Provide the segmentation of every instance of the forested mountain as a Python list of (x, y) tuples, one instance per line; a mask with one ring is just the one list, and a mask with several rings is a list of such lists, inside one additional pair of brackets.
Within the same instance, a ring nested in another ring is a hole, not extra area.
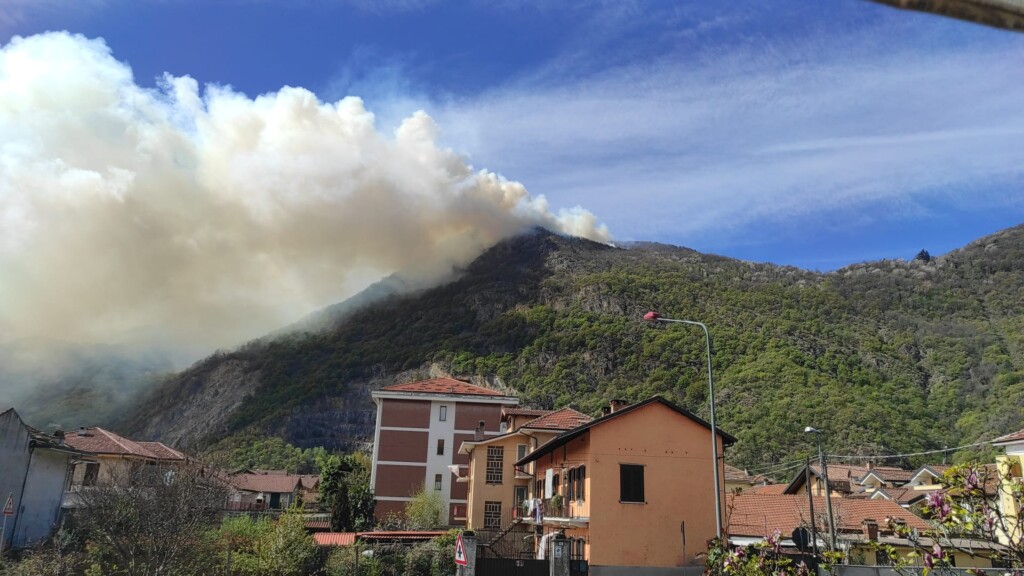
[(1011, 228), (940, 257), (865, 263), (827, 273), (736, 260), (648, 242), (617, 248), (536, 230), (493, 246), (445, 286), (403, 296), (384, 290), (366, 306), (334, 314), (311, 331), (261, 340), (205, 360), (165, 381), (120, 427), (129, 433), (200, 448), (240, 433), (277, 435), (296, 445), (350, 448), (372, 437), (373, 409), (367, 390), (396, 380), (439, 370), (517, 392), (525, 403), (547, 408), (569, 405), (594, 414), (610, 397), (637, 400), (659, 393), (700, 414), (708, 414), (703, 333), (697, 328), (679, 325), (649, 326), (640, 320), (647, 310), (706, 322), (712, 333), (719, 425), (740, 439), (727, 456), (732, 463), (753, 468), (807, 451), (806, 424), (826, 429), (832, 453), (887, 454), (955, 446), (1024, 427), (1024, 227)]

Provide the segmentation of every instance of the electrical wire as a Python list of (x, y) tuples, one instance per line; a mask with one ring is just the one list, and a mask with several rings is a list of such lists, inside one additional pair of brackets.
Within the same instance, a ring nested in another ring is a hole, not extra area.
[(757, 469), (752, 469), (746, 470), (750, 474), (756, 475), (760, 474), (763, 475), (775, 473), (775, 474), (802, 466), (805, 464), (805, 460), (798, 460), (794, 461), (772, 464), (765, 468)]
[(855, 460), (871, 460), (897, 458), (904, 457), (919, 456), (957, 451), (962, 449), (991, 444), (995, 439), (960, 446), (920, 452), (900, 454), (867, 456), (863, 455), (826, 455), (830, 459)]

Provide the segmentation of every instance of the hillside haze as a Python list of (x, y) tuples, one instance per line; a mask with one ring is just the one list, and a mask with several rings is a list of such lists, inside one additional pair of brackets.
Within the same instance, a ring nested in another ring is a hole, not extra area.
[(808, 424), (827, 430), (830, 452), (882, 455), (955, 446), (1024, 427), (1024, 297), (1024, 227), (1018, 225), (937, 258), (872, 262), (825, 273), (735, 260), (671, 246), (640, 243), (621, 248), (536, 230), (499, 243), (466, 267), (453, 282), (405, 296), (382, 289), (361, 308), (339, 307), (319, 321), (306, 320), (306, 332), (276, 335), (206, 359), (163, 382), (120, 426), (126, 433), (197, 449), (241, 433), (273, 434), (299, 446), (359, 447), (372, 438), (374, 414), (368, 391), (395, 381), (444, 372), (513, 391), (526, 403), (550, 409), (567, 405), (594, 414), (611, 398), (640, 399), (660, 393), (703, 416), (707, 415), (707, 384), (702, 331), (679, 325), (649, 326), (640, 320), (646, 310), (706, 322), (714, 339), (714, 363), (719, 425), (740, 439), (727, 458), (749, 468), (779, 461), (809, 449), (802, 430)]

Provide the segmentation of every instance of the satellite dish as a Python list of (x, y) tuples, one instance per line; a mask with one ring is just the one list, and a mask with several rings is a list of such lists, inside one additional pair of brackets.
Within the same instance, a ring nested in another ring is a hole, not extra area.
[(811, 536), (808, 530), (803, 527), (796, 527), (791, 534), (791, 539), (799, 550), (803, 552), (807, 552), (810, 550)]

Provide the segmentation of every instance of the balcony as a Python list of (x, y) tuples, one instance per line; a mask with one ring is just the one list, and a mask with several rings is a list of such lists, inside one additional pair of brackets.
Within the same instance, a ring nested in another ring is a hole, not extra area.
[(532, 473), (531, 473), (523, 467), (516, 466), (514, 470), (514, 475), (515, 479), (523, 480), (524, 479), (532, 479), (533, 477)]
[(451, 508), (452, 510), (452, 520), (457, 521), (467, 521), (467, 505), (463, 504), (453, 504)]
[[(585, 500), (563, 501), (559, 502), (554, 498), (544, 500), (543, 517), (542, 525), (547, 525), (565, 527), (583, 527), (589, 525), (589, 502)], [(533, 516), (524, 511), (524, 523), (537, 524)]]

